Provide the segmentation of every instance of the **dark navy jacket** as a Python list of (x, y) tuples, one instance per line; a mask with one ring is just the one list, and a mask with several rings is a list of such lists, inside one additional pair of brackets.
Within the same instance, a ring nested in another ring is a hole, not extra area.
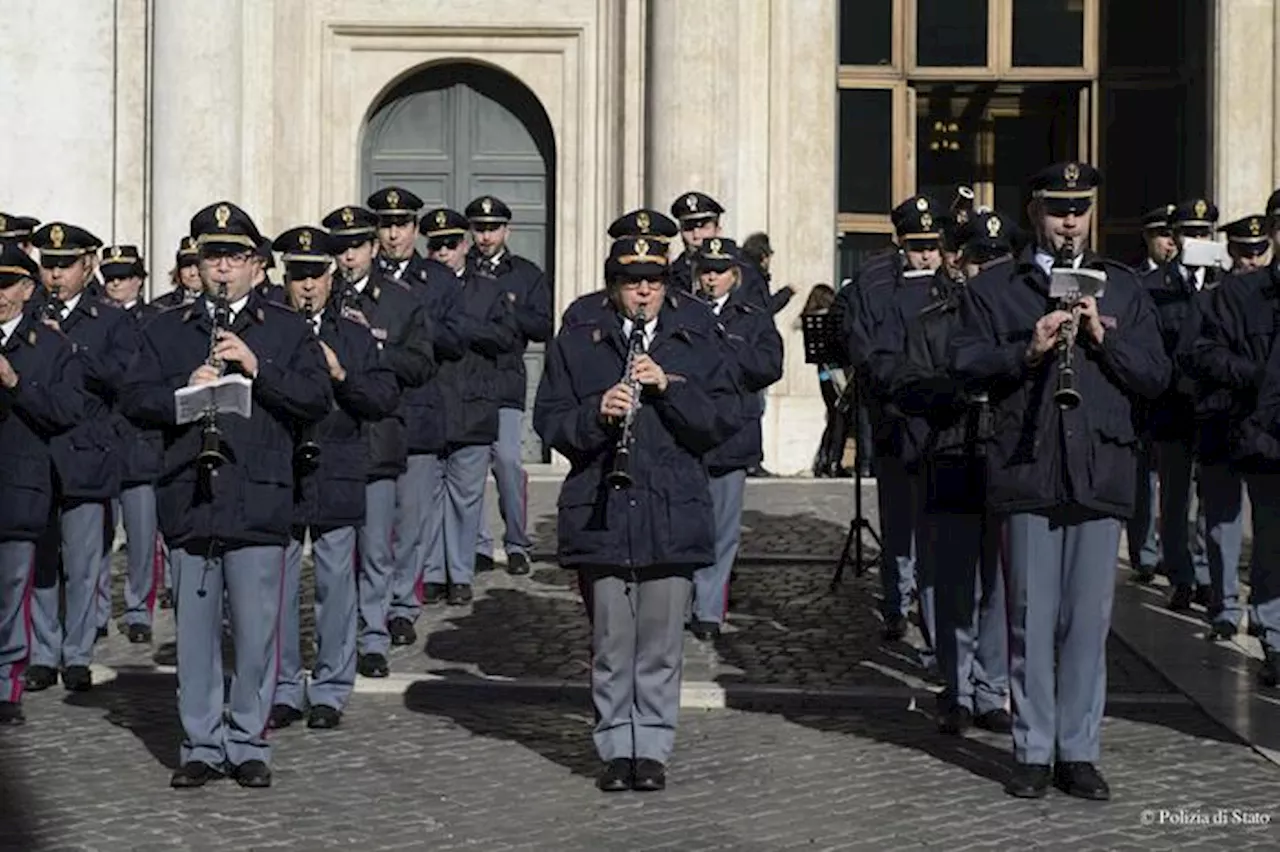
[(722, 443), (707, 453), (704, 460), (712, 475), (752, 468), (763, 460), (761, 419), (764, 412), (763, 396), (765, 389), (779, 380), (783, 372), (783, 343), (768, 310), (752, 303), (739, 285), (731, 292), (718, 317), (721, 328), (719, 338), (741, 394), (742, 425)]
[(319, 455), (312, 464), (294, 457), (295, 486), (294, 525), (332, 528), (362, 525), (365, 519), (365, 487), (369, 472), (370, 452), (368, 426), (391, 416), (399, 404), (399, 389), (395, 374), (379, 357), (376, 341), (369, 329), (352, 320), (337, 318), (332, 303), (322, 316), (319, 339), (333, 350), (347, 374), (344, 382), (330, 381), (335, 405), (322, 422), (302, 429), (295, 438), (314, 440), (320, 447)]
[[(1176, 363), (1180, 346), (1190, 333), (1194, 337), (1193, 325), (1197, 295), (1193, 272), (1185, 276), (1179, 264), (1175, 261), (1144, 273), (1141, 280), (1155, 306), (1165, 353), (1175, 363), (1170, 385), (1160, 397), (1146, 406), (1145, 426), (1151, 438), (1157, 441), (1181, 442), (1191, 446), (1196, 434), (1196, 408), (1193, 384)], [(1206, 270), (1205, 287), (1210, 288), (1216, 284), (1214, 271)]]
[(448, 409), (461, 403), (457, 398), (451, 399), (439, 376), (440, 369), (445, 363), (460, 360), (468, 351), (465, 334), (468, 323), (461, 311), (462, 279), (446, 266), (415, 254), (401, 279), (425, 308), (432, 332), (431, 340), (437, 365), (436, 375), (420, 386), (406, 390), (402, 398), (402, 411), (405, 421), (405, 434), (409, 454), (440, 454), (446, 450)]
[(48, 523), (55, 492), (52, 461), (51, 442), (83, 420), (86, 396), (82, 387), (82, 367), (66, 338), (27, 314), (21, 321), (0, 352), (19, 376), (18, 384), (12, 389), (0, 386), (0, 541), (13, 540), (34, 541), (40, 538)]
[(161, 427), (166, 448), (161, 473), (156, 485), (159, 527), (171, 548), (212, 540), (225, 545), (285, 545), (292, 525), (294, 431), (302, 425), (323, 420), (333, 406), (330, 381), (321, 349), (301, 316), (285, 305), (263, 299), (254, 293), (230, 327), (256, 355), (260, 368), (253, 385), (253, 413), (248, 420), (234, 415), (218, 415), (223, 451), (230, 458), (212, 478), (212, 495), (206, 494), (197, 460), (201, 449), (202, 423), (175, 424), (174, 391), (188, 384), (190, 374), (208, 358), (212, 322), (205, 299), (164, 312), (144, 329), (142, 345), (121, 392), (121, 407), (127, 416)]
[[(150, 305), (162, 310), (190, 303), (184, 300), (184, 289), (180, 284), (173, 289), (151, 300)], [(192, 301), (200, 296), (197, 293)]]
[[(353, 288), (344, 300), (347, 307), (360, 311), (367, 321), (382, 363), (393, 372), (404, 395), (418, 391), (434, 377), (437, 369), (433, 343), (434, 327), (423, 300), (415, 296), (407, 285), (384, 278), (380, 273), (371, 270), (363, 290), (357, 293)], [(405, 423), (408, 414), (403, 397), (396, 411), (390, 415), (368, 424), (369, 455), (368, 477), (370, 481), (397, 477), (405, 470), (408, 448)]]
[(443, 361), (437, 379), (445, 403), (444, 437), (446, 448), (493, 443), (497, 440), (499, 413), (499, 358), (516, 350), (521, 345), (511, 298), (494, 279), (480, 276), (469, 269), (463, 278), (455, 325), (459, 337), (466, 345), (462, 358)]
[(740, 419), (740, 397), (720, 343), (667, 308), (689, 297), (669, 293), (667, 305), (658, 315), (655, 335), (648, 352), (669, 376), (665, 394), (646, 393), (633, 422), (630, 471), (634, 481), (630, 488), (614, 490), (604, 479), (613, 463), (621, 426), (603, 423), (598, 411), (604, 393), (620, 381), (628, 353), (618, 313), (596, 293), (583, 297), (565, 314), (575, 316), (575, 323), (563, 327), (549, 348), (546, 369), (540, 382), (533, 414), (534, 427), (544, 443), (564, 455), (572, 466), (558, 497), (558, 554), (562, 567), (583, 569), (620, 567), (643, 570), (711, 564), (715, 555), (711, 502), (703, 457), (732, 431)]
[(1109, 278), (1097, 308), (1105, 330), (1102, 343), (1097, 345), (1082, 327), (1073, 353), (1076, 387), (1084, 401), (1075, 410), (1061, 411), (1053, 399), (1058, 367), (1052, 349), (1037, 366), (1029, 366), (1025, 356), (1036, 322), (1055, 306), (1048, 294), (1048, 277), (1034, 261), (1033, 248), (1027, 247), (1015, 262), (990, 269), (969, 283), (961, 307), (961, 326), (951, 342), (951, 364), (960, 379), (989, 381), (995, 436), (988, 451), (989, 505), (997, 513), (1040, 512), (1073, 505), (1108, 516), (1127, 518), (1132, 514), (1135, 492), (1137, 434), (1134, 399), (1155, 399), (1168, 385), (1172, 367), (1162, 348), (1154, 307), (1134, 273), (1125, 265), (1086, 255), (1085, 265), (1103, 269)]
[(498, 394), (500, 407), (524, 410), (526, 406), (527, 378), (524, 356), (529, 342), (544, 343), (550, 339), (553, 330), (550, 286), (543, 271), (532, 262), (503, 249), (495, 263), (484, 258), (473, 248), (469, 262), (478, 275), (495, 279), (511, 301), (519, 337), (519, 349), (499, 356)]
[(122, 421), (115, 414), (116, 398), (128, 366), (138, 348), (138, 327), (125, 312), (91, 296), (85, 291), (70, 314), (58, 325), (71, 342), (82, 367), (86, 392), (85, 417), (75, 428), (55, 438), (52, 445), (55, 468), (60, 484), (60, 496), (67, 499), (105, 500), (117, 496), (121, 489), (126, 447)]
[(1276, 314), (1280, 307), (1280, 269), (1274, 261), (1269, 267), (1227, 277), (1214, 289), (1200, 291), (1192, 321), (1196, 338), (1179, 353), (1179, 365), (1196, 383), (1196, 413), (1199, 433), (1197, 450), (1201, 461), (1209, 464), (1228, 462), (1232, 456), (1232, 427), (1254, 411), (1258, 390), (1264, 378), (1277, 327)]
[[(130, 420), (122, 415), (118, 415), (117, 430), (121, 438), (122, 470), (122, 486), (128, 486), (153, 483), (159, 475), (163, 453), (163, 439), (159, 429), (144, 427)], [(151, 304), (138, 302), (132, 308), (122, 309), (134, 322), (140, 339), (144, 326), (161, 313), (161, 309)]]

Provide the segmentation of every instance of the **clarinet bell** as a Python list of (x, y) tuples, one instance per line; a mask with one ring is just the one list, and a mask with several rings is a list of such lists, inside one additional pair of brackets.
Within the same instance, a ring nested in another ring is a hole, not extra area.
[(314, 465), (317, 461), (320, 455), (321, 450), (319, 445), (314, 441), (304, 441), (297, 447), (297, 457), (300, 462), (306, 465)]
[(623, 489), (628, 488), (633, 484), (633, 479), (629, 473), (629, 462), (630, 454), (628, 450), (623, 448), (616, 453), (612, 469), (606, 476), (606, 482), (615, 489)]
[(198, 461), (201, 467), (206, 470), (214, 470), (229, 462), (221, 449), (221, 437), (219, 432), (215, 427), (204, 430), (202, 437), (202, 447), (198, 457)]
[(1074, 373), (1069, 370), (1065, 370), (1060, 373), (1058, 385), (1054, 393), (1054, 401), (1061, 410), (1073, 410), (1080, 405), (1082, 398), (1080, 394), (1074, 387)]

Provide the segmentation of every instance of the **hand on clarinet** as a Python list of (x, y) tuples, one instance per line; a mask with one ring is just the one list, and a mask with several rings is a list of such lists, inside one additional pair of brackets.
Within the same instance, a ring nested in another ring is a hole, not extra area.
[(259, 365), (255, 354), (239, 337), (230, 331), (225, 329), (218, 332), (218, 341), (213, 350), (214, 357), (225, 363), (239, 363), (244, 372), (252, 378), (256, 378)]
[(647, 354), (639, 354), (634, 361), (632, 371), (632, 377), (643, 386), (654, 388), (659, 393), (663, 393), (667, 389), (669, 382), (668, 378), (660, 366)]
[(323, 341), (319, 341), (322, 350), (325, 358), (327, 369), (332, 380), (338, 382), (344, 382), (347, 376), (347, 373), (332, 348)]
[(211, 383), (220, 378), (221, 372), (219, 368), (208, 364), (204, 364), (197, 368), (189, 377), (188, 386), (193, 387)]
[(603, 394), (599, 411), (600, 415), (605, 422), (613, 424), (625, 418), (632, 406), (632, 394), (630, 386), (620, 381)]
[(1095, 344), (1102, 344), (1105, 330), (1100, 320), (1095, 296), (1085, 296), (1077, 303), (1079, 327), (1086, 331)]
[(1026, 352), (1027, 360), (1032, 363), (1037, 363), (1051, 350), (1055, 347), (1063, 323), (1071, 321), (1072, 317), (1069, 312), (1061, 310), (1055, 310), (1039, 318), (1033, 331), (1033, 335)]

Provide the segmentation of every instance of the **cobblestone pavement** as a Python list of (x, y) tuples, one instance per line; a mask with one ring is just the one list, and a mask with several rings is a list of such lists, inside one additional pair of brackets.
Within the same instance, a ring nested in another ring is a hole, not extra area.
[[(582, 682), (587, 659), (587, 634), (572, 575), (542, 561), (529, 578), (514, 578), (499, 570), (480, 576), (473, 606), (431, 608), (418, 623), (419, 644), (396, 652), (392, 668), (399, 674), (455, 673), (453, 683), (414, 682), (400, 695), (356, 694), (341, 730), (321, 733), (295, 727), (276, 736), (276, 785), (251, 793), (225, 781), (202, 791), (176, 793), (165, 786), (178, 746), (172, 674), (122, 669), (116, 680), (74, 697), (56, 688), (27, 698), (28, 725), (0, 731), (0, 848), (32, 850), (303, 849), (726, 849), (1053, 848), (1088, 849), (1277, 848), (1280, 828), (1234, 824), (1255, 812), (1280, 821), (1280, 770), (1214, 723), (1122, 644), (1112, 642), (1103, 764), (1116, 796), (1109, 804), (1085, 803), (1056, 794), (1038, 803), (1008, 799), (999, 788), (1008, 764), (1008, 738), (979, 734), (960, 739), (937, 736), (913, 642), (886, 647), (879, 642), (874, 571), (829, 590), (830, 558), (843, 541), (851, 503), (849, 485), (762, 483), (748, 489), (744, 563), (738, 567), (731, 627), (716, 644), (687, 640), (686, 681), (849, 691), (840, 701), (728, 701), (728, 709), (684, 711), (667, 793), (606, 797), (593, 789), (589, 706), (580, 691), (538, 696), (463, 684), (469, 675)], [(130, 646), (115, 632), (98, 646), (98, 662), (122, 667), (172, 662), (172, 619), (160, 613), (155, 647)], [(554, 515), (554, 484), (532, 485), (530, 518), (541, 531)], [(1220, 808), (1227, 825), (1180, 824), (1216, 817)], [(769, 560), (777, 554), (815, 556), (815, 561)]]

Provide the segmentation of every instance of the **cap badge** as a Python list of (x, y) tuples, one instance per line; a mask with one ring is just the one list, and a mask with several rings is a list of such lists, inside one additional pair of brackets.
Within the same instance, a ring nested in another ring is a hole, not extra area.
[(122, 257), (121, 246), (113, 246), (111, 250), (111, 256), (113, 260), (118, 260)]
[(636, 224), (639, 230), (643, 232), (648, 232), (651, 224), (650, 218), (647, 212), (641, 211), (636, 215)]
[(442, 210), (435, 213), (435, 222), (437, 227), (443, 228), (447, 221), (447, 214)]
[(304, 230), (299, 235), (299, 244), (302, 250), (307, 251), (311, 250), (313, 239), (310, 231)]
[(649, 245), (646, 239), (637, 239), (634, 246), (637, 255), (647, 255), (649, 250)]
[(481, 200), (481, 208), (484, 214), (488, 215), (492, 213), (493, 205), (493, 200), (487, 197)]
[(1064, 166), (1063, 177), (1067, 184), (1068, 188), (1075, 188), (1080, 178), (1080, 168), (1076, 163), (1072, 162)]
[(1258, 236), (1261, 232), (1261, 226), (1257, 217), (1251, 217), (1248, 225), (1251, 236)]
[(53, 248), (58, 249), (62, 247), (65, 237), (64, 228), (60, 225), (55, 225), (51, 228), (50, 235), (50, 240)]
[(354, 224), (354, 212), (348, 207), (344, 207), (341, 214), (341, 218), (344, 224), (349, 227)]
[(994, 215), (987, 220), (986, 227), (989, 236), (993, 238), (997, 237), (1001, 229), (1002, 224), (999, 218)]
[(690, 194), (685, 197), (685, 206), (692, 212), (696, 212), (698, 208), (698, 201), (697, 196), (693, 194)]
[(386, 194), (386, 200), (389, 208), (394, 209), (399, 207), (400, 198), (399, 193), (395, 190), (389, 190)]
[(1195, 218), (1203, 220), (1205, 218), (1207, 211), (1207, 203), (1201, 199), (1195, 202), (1193, 210)]
[(1172, 204), (1167, 204), (1165, 210), (1166, 216), (1172, 216), (1176, 209), (1176, 205)]
[(7, 230), (7, 222), (6, 218), (2, 215), (0, 215), (0, 231)]
[(933, 218), (930, 213), (926, 212), (920, 216), (920, 224), (922, 229), (927, 231), (933, 227)]
[(712, 239), (710, 242), (710, 246), (711, 254), (718, 255), (721, 253), (722, 244), (719, 239)]
[(927, 199), (923, 197), (918, 197), (915, 203), (916, 209), (921, 212), (926, 212), (929, 208), (929, 203)]
[(231, 215), (231, 211), (227, 205), (223, 204), (217, 207), (214, 214), (218, 229), (224, 230), (227, 228)]

